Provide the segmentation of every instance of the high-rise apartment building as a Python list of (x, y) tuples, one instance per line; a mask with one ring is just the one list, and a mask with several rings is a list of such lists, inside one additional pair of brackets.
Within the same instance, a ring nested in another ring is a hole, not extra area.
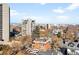
[(26, 36), (27, 35), (32, 36), (32, 33), (35, 27), (35, 21), (31, 19), (26, 19), (28, 20), (24, 20), (22, 24), (22, 36)]
[(0, 44), (7, 43), (5, 42), (9, 41), (9, 28), (10, 20), (9, 22), (10, 16), (10, 9), (8, 5), (9, 4), (0, 4)]

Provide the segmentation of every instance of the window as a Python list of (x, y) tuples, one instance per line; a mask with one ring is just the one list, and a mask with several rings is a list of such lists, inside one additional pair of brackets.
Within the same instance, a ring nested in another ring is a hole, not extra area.
[(0, 41), (4, 41), (2, 39), (2, 4), (0, 4)]

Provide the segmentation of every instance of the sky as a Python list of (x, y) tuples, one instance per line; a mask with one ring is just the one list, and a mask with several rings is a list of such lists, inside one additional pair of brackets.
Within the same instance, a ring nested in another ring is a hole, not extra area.
[(48, 3), (44, 4), (40, 3), (11, 3), (10, 5), (9, 3), (10, 9), (10, 22), (13, 23), (20, 23), (25, 19), (30, 18), (34, 20), (35, 20), (36, 23), (44, 23), (48, 24), (46, 23), (51, 24), (78, 24), (79, 22), (79, 4), (77, 3)]

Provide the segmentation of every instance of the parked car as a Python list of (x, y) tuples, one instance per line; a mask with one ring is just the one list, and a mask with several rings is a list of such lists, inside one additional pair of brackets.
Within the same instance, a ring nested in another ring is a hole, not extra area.
[(77, 44), (78, 49), (79, 48), (79, 44)]
[(75, 44), (71, 42), (69, 43), (68, 44), (69, 47), (74, 47), (75, 45)]
[(67, 53), (70, 55), (72, 55), (72, 51), (69, 49), (67, 49)]
[(79, 55), (79, 50), (75, 50), (75, 54), (78, 55)]
[(36, 54), (40, 51), (37, 49), (35, 49), (30, 52), (31, 53), (35, 55), (38, 55)]
[(74, 40), (74, 42), (78, 42), (78, 40)]

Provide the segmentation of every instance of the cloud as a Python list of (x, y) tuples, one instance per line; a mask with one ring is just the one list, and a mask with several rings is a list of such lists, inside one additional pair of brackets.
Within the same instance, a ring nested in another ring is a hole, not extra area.
[(55, 17), (57, 21), (57, 22), (62, 23), (66, 23), (70, 21), (70, 19), (69, 21), (70, 17), (61, 15), (62, 16), (57, 16)]
[(23, 16), (22, 19), (29, 19), (29, 18), (33, 20), (36, 20), (36, 22), (39, 22), (37, 23), (42, 22), (43, 22), (43, 17), (41, 16)]
[(10, 10), (10, 15), (13, 16), (11, 17), (16, 16), (20, 14), (15, 10)]
[(11, 22), (21, 22), (25, 19), (28, 19), (29, 18), (33, 20), (36, 20), (37, 23), (41, 22), (39, 23), (43, 23), (46, 22), (41, 20), (45, 19), (41, 16), (36, 16), (32, 15), (27, 12), (19, 12), (18, 10), (18, 12), (15, 10), (10, 10), (11, 20), (12, 18)]
[(77, 9), (75, 8), (79, 8), (79, 3), (73, 3), (67, 7), (66, 10), (67, 10), (71, 11)]
[(23, 19), (31, 18), (32, 19), (37, 19), (41, 17), (31, 16), (23, 16)]
[(52, 20), (48, 17), (44, 16), (23, 16), (22, 20), (23, 19), (29, 19), (29, 18), (33, 20), (35, 20), (36, 23), (51, 23)]
[(65, 12), (63, 9), (57, 8), (59, 9), (53, 9), (52, 11), (56, 13), (60, 13), (61, 14)]
[(42, 5), (46, 5), (46, 3), (39, 3)]
[(79, 8), (79, 3), (73, 3), (71, 4), (65, 8), (61, 9), (62, 8), (53, 9), (52, 11), (56, 13), (62, 14), (69, 11), (69, 12), (74, 10), (78, 8)]
[(60, 19), (69, 19), (69, 17), (67, 16), (58, 16), (55, 18)]

